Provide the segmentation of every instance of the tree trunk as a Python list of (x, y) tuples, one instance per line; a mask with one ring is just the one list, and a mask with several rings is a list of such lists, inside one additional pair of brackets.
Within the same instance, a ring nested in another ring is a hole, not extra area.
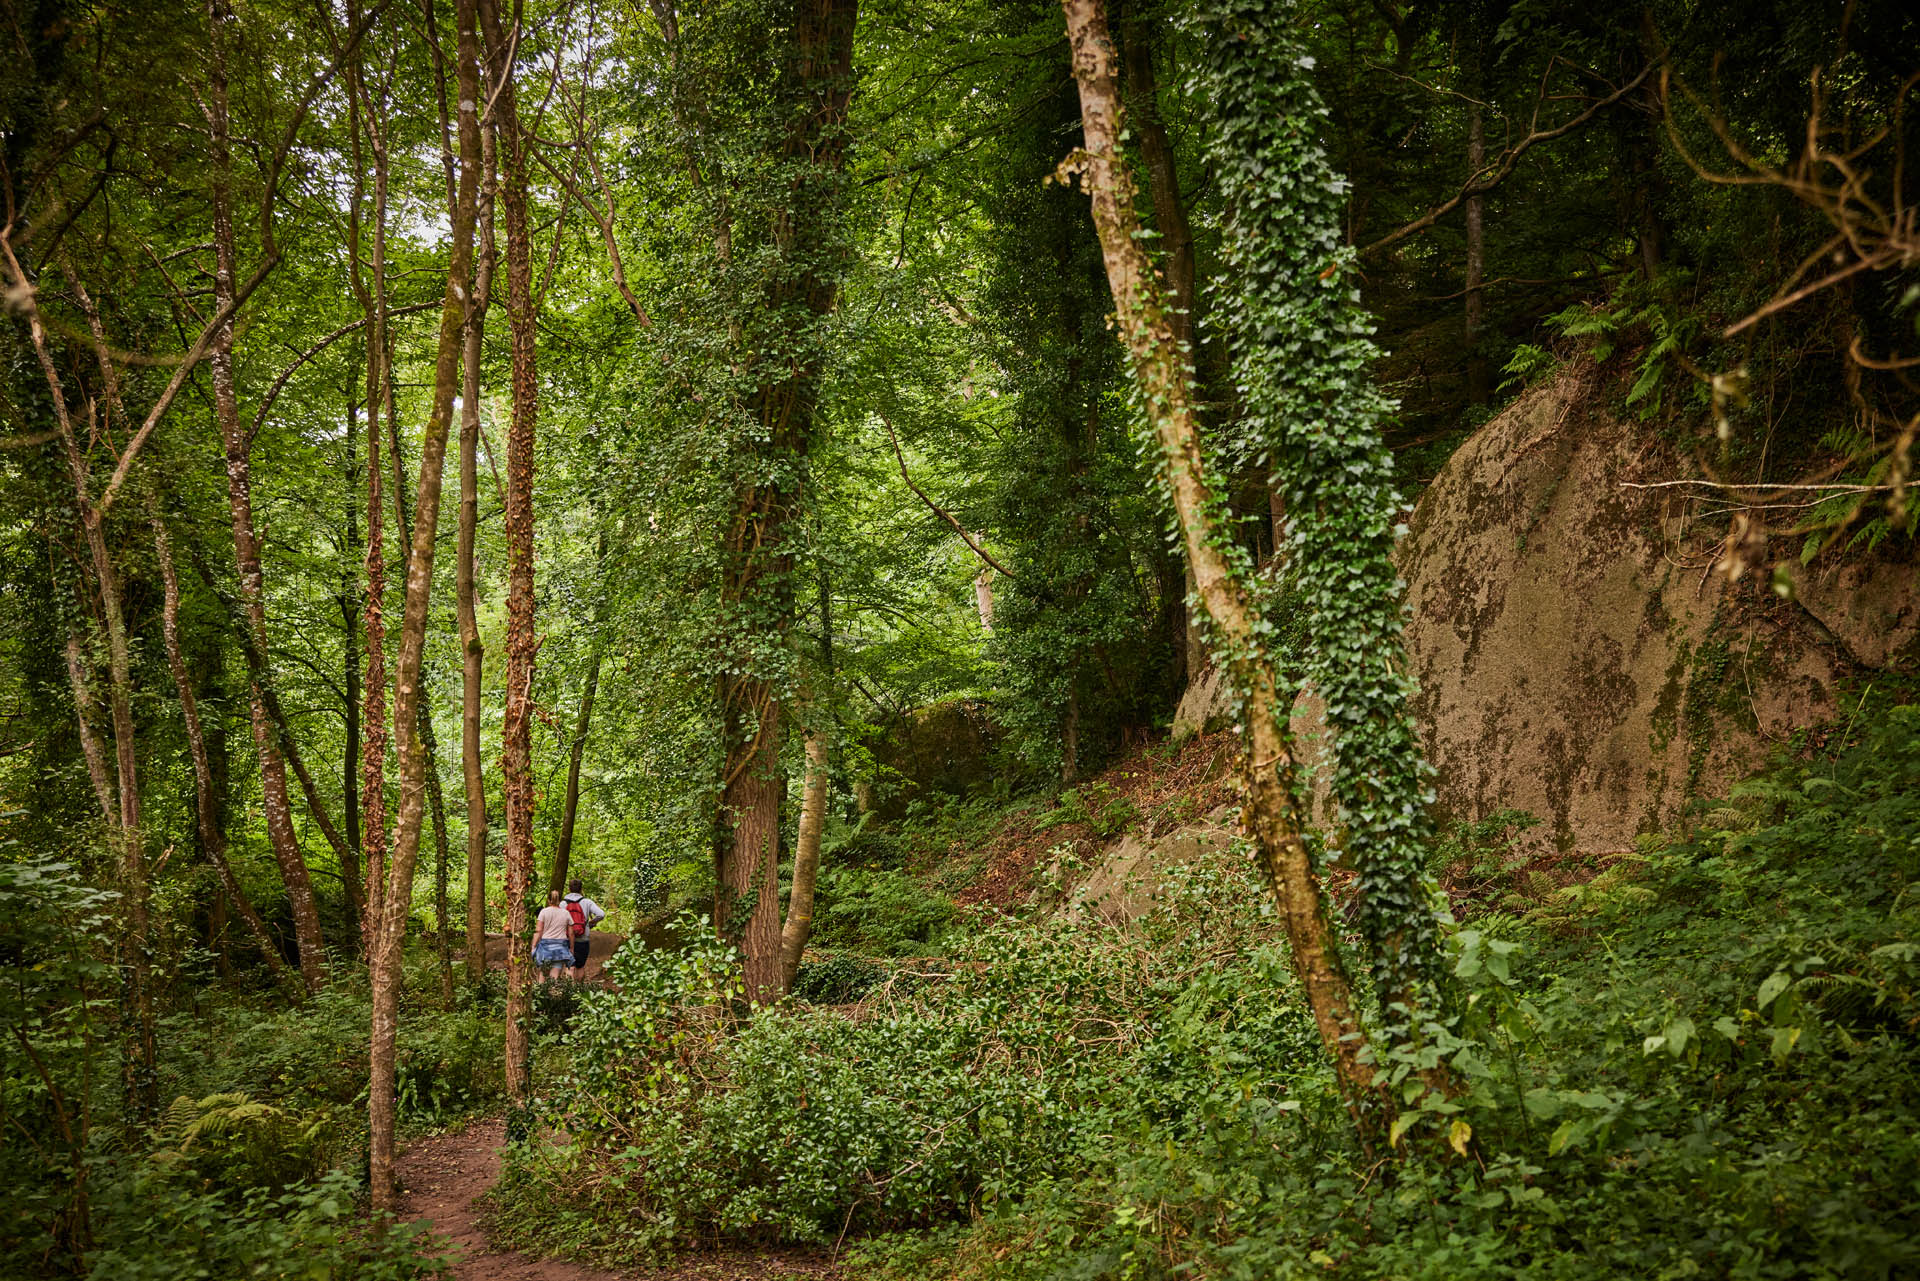
[[(231, 319), (216, 331), (209, 356), (216, 417), (224, 446), (230, 521), (245, 622), (254, 649), (264, 657), (268, 649), (265, 623), (263, 570), (251, 503), (250, 436), (240, 421), (233, 375), (233, 325)], [(250, 704), (269, 842), (285, 886), (294, 924), (302, 979), (309, 991), (317, 990), (326, 980), (324, 945), (311, 878), (293, 827), (285, 762), (261, 700), (260, 681), (256, 678)], [(209, 124), (215, 259), (214, 300), (217, 308), (230, 308), (235, 294), (235, 247), (231, 207), (224, 27), (233, 17), (225, 0), (211, 0), (209, 7), (211, 38), (206, 112)]]
[[(787, 786), (778, 761), (783, 712), (777, 688), (754, 661), (746, 658), (719, 682), (724, 742), (720, 829), (716, 850), (716, 927), (743, 947), (747, 999), (763, 1004), (777, 999), (783, 989), (778, 878), (780, 808)], [(803, 458), (810, 448), (819, 371), (816, 358), (766, 360), (756, 374), (759, 384), (749, 408), (765, 432), (755, 456), (744, 458), (727, 536), (721, 596), (729, 612), (754, 604), (769, 618), (768, 630), (784, 634), (794, 613), (787, 531), (802, 499), (796, 481), (767, 479), (781, 462)], [(796, 7), (783, 75), (791, 75), (790, 100), (807, 104), (787, 122), (778, 146), (782, 161), (837, 173), (845, 167), (844, 126), (853, 85), (852, 52), (858, 0), (807, 0)], [(768, 313), (795, 309), (812, 318), (826, 317), (836, 303), (837, 278), (812, 265), (797, 269), (763, 294)], [(818, 253), (815, 241), (829, 229), (831, 208), (797, 203), (838, 198), (808, 192), (785, 211), (781, 253), (801, 244)], [(723, 218), (716, 237), (723, 257), (729, 252), (732, 230)]]
[(532, 880), (534, 799), (531, 766), (531, 685), (538, 642), (535, 629), (533, 518), (534, 438), (537, 407), (535, 324), (532, 297), (531, 233), (528, 221), (527, 151), (530, 141), (520, 127), (514, 78), (514, 52), (496, 0), (479, 0), (493, 86), (495, 141), (503, 172), (496, 195), (505, 220), (511, 364), (512, 417), (508, 433), (504, 520), (508, 562), (508, 623), (502, 773), (506, 843), (508, 986), (505, 1066), (510, 1100), (523, 1104), (531, 1084), (526, 1026), (532, 965), (527, 950), (527, 893)]
[(1169, 308), (1167, 320), (1176, 340), (1188, 348), (1190, 365), (1195, 342), (1198, 302), (1193, 232), (1180, 189), (1176, 158), (1158, 107), (1153, 38), (1153, 20), (1130, 22), (1126, 34), (1125, 73), (1134, 107), (1133, 130), (1140, 141), (1141, 154), (1145, 163), (1166, 280)]
[[(1490, 395), (1490, 364), (1480, 348), (1485, 313), (1483, 284), (1485, 264), (1484, 194), (1471, 194), (1464, 201), (1466, 245), (1464, 308), (1464, 338), (1467, 351), (1468, 399), (1474, 405), (1486, 405)], [(1470, 179), (1476, 179), (1485, 164), (1484, 107), (1476, 100), (1468, 104), (1468, 166)], [(1473, 86), (1478, 90), (1477, 77)]]
[(357, 502), (359, 485), (356, 445), (359, 410), (350, 398), (346, 426), (346, 462), (344, 478), (346, 534), (342, 548), (338, 605), (342, 616), (345, 741), (342, 762), (343, 811), (345, 856), (341, 860), (342, 879), (350, 916), (350, 927), (356, 940), (364, 936), (366, 914), (360, 857), (363, 844), (359, 796), (361, 686), (360, 681), (358, 578), (362, 550), (359, 543)]
[(166, 528), (157, 512), (151, 519), (157, 560), (163, 584), (163, 630), (168, 664), (176, 687), (194, 775), (197, 829), (202, 849), (217, 873), (222, 889), (222, 901), (239, 915), (277, 982), (286, 975), (286, 965), (264, 922), (239, 883), (227, 857), (227, 841), (217, 808), (214, 781), (196, 697), (181, 648), (178, 627), (179, 587)]
[[(555, 846), (549, 888), (565, 892), (567, 883), (578, 808), (579, 781), (604, 652), (603, 638), (611, 595), (603, 586), (594, 613), (589, 663), (570, 747), (560, 832)], [(597, 564), (604, 568), (607, 552), (607, 540), (603, 529), (597, 541)]]
[(108, 774), (104, 749), (92, 723), (93, 700), (83, 652), (83, 644), (78, 631), (69, 629), (65, 655), (71, 690), (75, 705), (78, 733), (90, 780), (104, 820), (111, 828), (118, 825), (118, 803), (112, 780)]
[(1161, 452), (1163, 476), (1175, 508), (1198, 595), (1213, 625), (1218, 659), (1240, 695), (1242, 723), (1239, 765), (1244, 821), (1259, 848), (1300, 981), (1322, 1041), (1355, 1108), (1372, 1087), (1373, 1071), (1352, 991), (1337, 954), (1323, 896), (1303, 839), (1292, 786), (1293, 765), (1275, 669), (1265, 650), (1246, 591), (1221, 549), (1233, 532), (1215, 527), (1217, 499), (1208, 486), (1186, 359), (1178, 347), (1162, 293), (1141, 243), (1133, 208), (1131, 179), (1119, 156), (1122, 114), (1114, 73), (1114, 54), (1102, 0), (1063, 0), (1087, 144), (1061, 167), (1079, 174), (1089, 194), (1119, 323)]
[(730, 705), (728, 741), (746, 743), (746, 750), (727, 780), (722, 795), (723, 834), (716, 889), (716, 925), (722, 937), (740, 947), (744, 960), (745, 995), (750, 1002), (769, 1005), (782, 994), (782, 938), (778, 880), (780, 811), (787, 780), (779, 765), (780, 705), (767, 681), (752, 677), (732, 682), (726, 697), (747, 701)]
[(437, 762), (437, 749), (432, 737), (431, 716), (422, 715), (420, 725), (428, 760), (426, 777), (435, 844), (434, 895), (436, 942), (435, 946), (443, 1004), (451, 1009), (454, 996), (449, 937), (450, 931), (448, 888), (449, 845), (445, 799)]
[(478, 986), (485, 974), (486, 867), (488, 822), (481, 744), (484, 649), (477, 626), (475, 556), (478, 519), (477, 453), (480, 433), (481, 375), (485, 313), (489, 303), (496, 256), (493, 232), (495, 175), (493, 131), (487, 121), (481, 121), (482, 182), (476, 218), (477, 254), (475, 281), (464, 340), (463, 381), (459, 460), (460, 497), (456, 582), (456, 605), (462, 650), (462, 761), (467, 821), (465, 963), (467, 980)]
[[(424, 755), (424, 773), (435, 844), (434, 889), (437, 955), (444, 1001), (450, 1005), (453, 995), (448, 933), (447, 870), (448, 853), (447, 820), (443, 786), (439, 769), (438, 746), (432, 718), (430, 690), (422, 673), (421, 695), (416, 704), (416, 728)], [(388, 444), (394, 492), (394, 511), (398, 529), (411, 529), (412, 521), (405, 498), (408, 482), (401, 441), (397, 431), (397, 415), (392, 380), (387, 381)], [(403, 579), (410, 577), (412, 558), (411, 544), (403, 544), (401, 568)]]
[(602, 659), (601, 647), (596, 633), (570, 748), (560, 831), (556, 842), (550, 879), (550, 889), (565, 891), (578, 808), (579, 780), (597, 687)]
[[(371, 963), (382, 921), (388, 839), (385, 787), (385, 761), (389, 737), (386, 709), (384, 510), (381, 464), (381, 409), (387, 398), (385, 250), (389, 170), (385, 137), (357, 56), (347, 64), (349, 121), (355, 171), (348, 223), (349, 279), (366, 318), (366, 441), (365, 668), (362, 716), (364, 735), (360, 757), (364, 879), (361, 949)], [(373, 221), (366, 273), (362, 275), (360, 203), (364, 184), (361, 150), (363, 132), (372, 155)], [(358, 21), (358, 4), (349, 7), (350, 20)]]
[[(148, 959), (150, 890), (144, 852), (131, 691), (130, 651), (118, 579), (106, 541), (102, 513), (91, 497), (88, 461), (76, 438), (64, 391), (38, 310), (27, 310), (30, 339), (47, 385), (75, 494), (75, 512), (88, 553), (107, 634), (109, 661), (109, 705), (115, 752), (115, 775), (111, 787), (107, 785), (103, 750), (90, 729), (91, 698), (82, 646), (77, 635), (69, 634), (67, 661), (89, 773), (119, 856), (119, 871), (126, 910), (122, 949), (125, 959), (123, 1013), (131, 1013), (131, 1034), (123, 1058), (123, 1084), (131, 1117), (142, 1125), (155, 1113), (157, 1084), (154, 1016)], [(89, 427), (93, 426), (89, 400)]]
[[(1135, 104), (1134, 131), (1140, 142), (1159, 239), (1170, 307), (1167, 320), (1176, 342), (1185, 347), (1191, 377), (1197, 362), (1196, 330), (1199, 304), (1194, 238), (1180, 186), (1176, 157), (1159, 111), (1152, 20), (1132, 21), (1127, 30), (1124, 69), (1130, 96)], [(1184, 593), (1178, 605), (1180, 619), (1177, 633), (1183, 682), (1189, 685), (1201, 679), (1212, 664), (1199, 626), (1188, 603), (1194, 591), (1191, 569), (1183, 564)]]
[(399, 649), (396, 661), (393, 722), (400, 779), (394, 836), (372, 960), (369, 1117), (370, 1135), (369, 1171), (371, 1202), (376, 1212), (392, 1212), (397, 1202), (394, 1176), (395, 1054), (404, 944), (427, 789), (427, 761), (419, 725), (422, 665), (440, 504), (441, 481), (467, 313), (479, 161), (477, 44), (472, 0), (457, 3), (461, 168), (455, 203), (450, 211), (451, 247), (442, 305), (431, 409), (422, 440)]
[(781, 938), (782, 989), (790, 991), (810, 935), (815, 890), (828, 797), (829, 771), (828, 739), (818, 730), (808, 730), (805, 739), (806, 762), (802, 805), (795, 848), (789, 903)]

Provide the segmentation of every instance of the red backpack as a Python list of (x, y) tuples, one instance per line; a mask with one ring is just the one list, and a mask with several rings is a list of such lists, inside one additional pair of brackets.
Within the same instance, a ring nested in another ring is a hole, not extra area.
[(571, 935), (576, 940), (586, 938), (588, 930), (588, 923), (581, 902), (576, 899), (569, 899), (563, 902), (572, 920)]

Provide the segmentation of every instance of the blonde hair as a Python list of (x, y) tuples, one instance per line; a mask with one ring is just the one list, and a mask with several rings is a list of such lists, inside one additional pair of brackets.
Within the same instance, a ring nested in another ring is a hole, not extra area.
[(548, 906), (558, 906), (562, 900), (562, 896), (560, 890), (550, 890), (548, 896)]

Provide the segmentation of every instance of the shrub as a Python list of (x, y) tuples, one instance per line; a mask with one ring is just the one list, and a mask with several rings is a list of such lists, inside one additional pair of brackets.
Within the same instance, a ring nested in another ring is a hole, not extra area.
[(952, 900), (901, 872), (830, 865), (819, 874), (813, 938), (821, 947), (846, 949), (882, 956), (920, 955), (938, 948), (956, 910)]
[(102, 1231), (85, 1276), (107, 1281), (187, 1281), (191, 1278), (247, 1277), (281, 1281), (413, 1281), (447, 1275), (447, 1259), (429, 1249), (428, 1225), (400, 1223), (377, 1234), (368, 1232), (355, 1213), (352, 1181), (343, 1174), (330, 1175), (311, 1184), (278, 1193), (258, 1190), (236, 1197), (187, 1189), (168, 1175), (148, 1171), (109, 1182), (98, 1196)]
[(885, 970), (873, 962), (853, 955), (841, 954), (802, 964), (796, 973), (791, 993), (795, 999), (809, 1004), (820, 1005), (844, 1004), (857, 999), (885, 978)]
[[(570, 1148), (523, 1147), (512, 1160), (509, 1229), (523, 1241), (579, 1240), (589, 1224), (620, 1224), (605, 1253), (634, 1256), (714, 1234), (827, 1242), (866, 1231), (860, 1276), (914, 1278), (1349, 1276), (1363, 1278), (1694, 1276), (1882, 1278), (1920, 1269), (1920, 948), (1920, 710), (1892, 709), (1836, 756), (1782, 765), (1741, 788), (1688, 840), (1645, 842), (1639, 860), (1560, 898), (1544, 914), (1551, 929), (1491, 914), (1452, 936), (1447, 957), (1457, 1013), (1429, 1025), (1419, 1045), (1381, 1056), (1390, 1138), (1364, 1146), (1334, 1089), (1243, 855), (1169, 870), (1160, 898), (1135, 927), (981, 919), (911, 990), (897, 976), (872, 989), (852, 1014), (788, 1005), (737, 1021), (730, 959), (707, 944), (684, 957), (634, 958), (621, 992), (589, 996), (578, 1020), (589, 1046), (543, 1102), (549, 1122), (574, 1128)], [(1423, 1084), (1443, 1063), (1456, 1085), (1444, 1093)]]

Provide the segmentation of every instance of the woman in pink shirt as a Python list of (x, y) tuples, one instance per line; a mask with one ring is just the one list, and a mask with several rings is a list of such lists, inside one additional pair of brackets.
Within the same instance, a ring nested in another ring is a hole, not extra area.
[(573, 965), (573, 951), (571, 939), (572, 916), (561, 904), (561, 893), (555, 889), (549, 893), (547, 905), (538, 914), (532, 953), (533, 963), (542, 970), (542, 983), (552, 982), (556, 968), (566, 970)]

